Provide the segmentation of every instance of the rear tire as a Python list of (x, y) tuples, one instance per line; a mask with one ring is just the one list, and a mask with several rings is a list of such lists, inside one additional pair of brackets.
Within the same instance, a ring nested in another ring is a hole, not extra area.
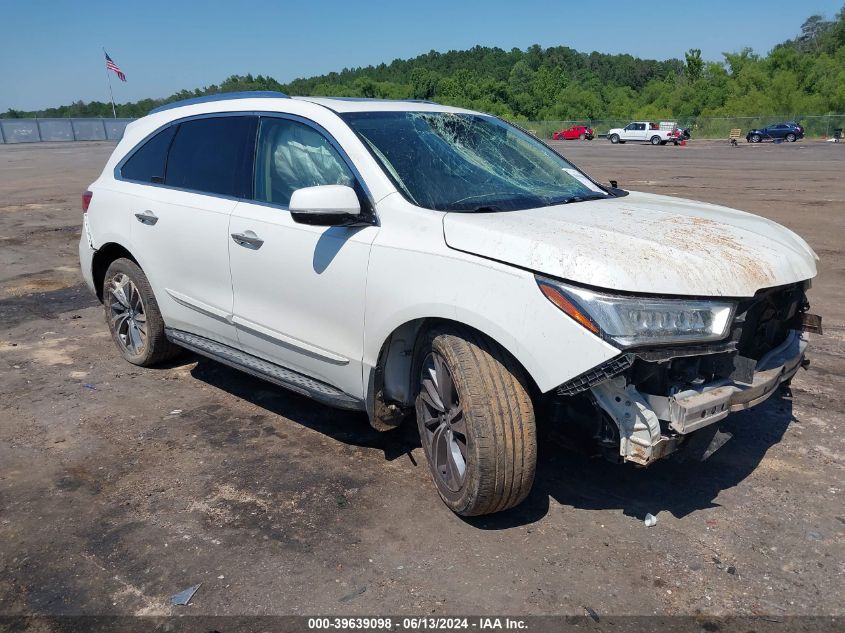
[(433, 480), (442, 499), (451, 510), (460, 515), (473, 516), (503, 511), (521, 503), (529, 493), (534, 480), (537, 450), (534, 411), (523, 370), (505, 350), (479, 333), (464, 327), (442, 327), (428, 333), (421, 346), (418, 358), (419, 391), (416, 402), (418, 428)]
[(656, 135), (652, 137), (651, 137), (650, 141), (652, 145), (656, 146), (662, 144), (661, 137)]
[(612, 134), (609, 138), (609, 139), (612, 144), (616, 144), (620, 142), (620, 137), (616, 134)]
[(166, 338), (164, 322), (148, 280), (139, 266), (134, 262), (125, 258), (119, 258), (110, 264), (104, 278), (102, 293), (106, 322), (116, 346), (126, 360), (132, 364), (148, 367), (177, 356), (182, 350)]

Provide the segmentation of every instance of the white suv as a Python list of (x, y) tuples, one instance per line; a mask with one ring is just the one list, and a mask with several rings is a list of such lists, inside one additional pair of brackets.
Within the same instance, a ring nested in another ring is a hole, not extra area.
[(717, 442), (716, 422), (771, 395), (804, 361), (807, 330), (820, 330), (820, 319), (808, 314), (805, 292), (816, 273), (816, 255), (800, 237), (771, 221), (723, 207), (602, 186), (528, 133), (492, 116), (423, 102), (287, 97), (279, 93), (239, 93), (172, 103), (129, 125), (104, 170), (85, 195), (80, 257), (84, 279), (103, 301), (107, 323), (119, 350), (129, 362), (146, 367), (170, 357), (182, 346), (333, 406), (366, 411), (374, 428), (387, 431), (414, 413), (436, 487), (447, 505), (458, 514), (475, 515), (508, 509), (524, 500), (532, 484), (536, 459), (535, 416), (560, 425), (568, 436), (585, 436), (610, 458), (645, 465), (674, 450)]

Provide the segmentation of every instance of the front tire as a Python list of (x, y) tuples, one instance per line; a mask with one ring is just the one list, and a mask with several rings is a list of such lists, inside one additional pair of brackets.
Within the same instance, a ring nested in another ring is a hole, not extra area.
[(586, 135), (583, 133), (579, 135), (579, 140), (583, 141), (584, 140), (585, 140)]
[(609, 139), (612, 144), (616, 144), (620, 142), (620, 137), (616, 134), (612, 134)]
[(506, 351), (482, 335), (461, 326), (431, 330), (424, 340), (419, 355), (419, 391), (416, 401), (417, 422), (423, 447), (434, 482), (441, 497), (448, 507), (459, 515), (474, 516), (502, 511), (516, 506), (526, 498), (533, 483), (536, 466), (536, 435), (534, 411), (523, 370)]
[(111, 263), (106, 272), (102, 292), (106, 321), (116, 346), (126, 360), (132, 364), (147, 367), (177, 356), (181, 349), (167, 340), (164, 329), (164, 322), (147, 278), (139, 266), (134, 262), (125, 258), (120, 258)]
[(796, 135), (791, 133), (789, 134), (787, 134), (786, 137), (787, 142), (795, 142), (797, 139)]
[(753, 143), (757, 143), (761, 142), (762, 138), (759, 134), (753, 134), (750, 138), (750, 142)]

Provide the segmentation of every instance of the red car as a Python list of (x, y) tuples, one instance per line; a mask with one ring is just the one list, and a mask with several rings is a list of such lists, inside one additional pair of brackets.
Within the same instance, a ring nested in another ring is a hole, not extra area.
[(585, 140), (593, 140), (594, 136), (593, 129), (582, 125), (574, 125), (568, 129), (554, 132), (553, 131), (552, 138), (554, 140), (572, 140), (576, 139)]

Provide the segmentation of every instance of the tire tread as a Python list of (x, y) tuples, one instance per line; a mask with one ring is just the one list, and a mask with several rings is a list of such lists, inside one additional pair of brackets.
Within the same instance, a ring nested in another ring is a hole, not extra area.
[(534, 411), (524, 371), (517, 361), (500, 346), (477, 331), (462, 326), (444, 326), (430, 332), (428, 339), (430, 345), (446, 356), (461, 395), (467, 425), (471, 424), (478, 460), (478, 473), (468, 472), (468, 477), (478, 478), (468, 488), (468, 494), (456, 504), (445, 497), (444, 501), (458, 514), (469, 516), (487, 514), (506, 510), (520, 504), (528, 495), (533, 484), (536, 465), (536, 437)]

